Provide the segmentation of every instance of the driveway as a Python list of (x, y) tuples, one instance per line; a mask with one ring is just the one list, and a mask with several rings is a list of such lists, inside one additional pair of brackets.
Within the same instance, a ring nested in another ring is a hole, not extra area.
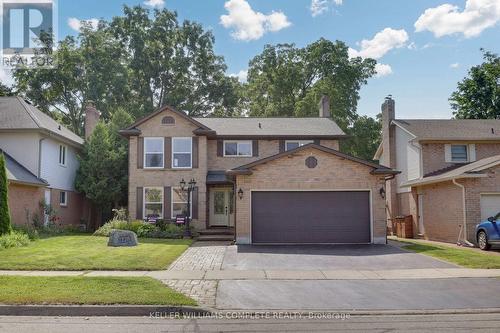
[(384, 270), (438, 268), (456, 268), (457, 266), (423, 255), (409, 252), (390, 245), (322, 245), (314, 246), (308, 245), (296, 246), (269, 246), (236, 245), (227, 247), (221, 269), (230, 270), (345, 270)]

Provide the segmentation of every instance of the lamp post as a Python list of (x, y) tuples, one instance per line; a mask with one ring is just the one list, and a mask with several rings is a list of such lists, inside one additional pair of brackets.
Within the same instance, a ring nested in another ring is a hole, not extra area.
[(191, 194), (194, 190), (195, 188), (196, 182), (193, 177), (186, 185), (186, 180), (182, 179), (180, 185), (182, 191), (187, 191), (187, 217), (185, 225), (185, 229), (184, 236), (189, 237), (191, 237), (190, 225), (191, 215)]

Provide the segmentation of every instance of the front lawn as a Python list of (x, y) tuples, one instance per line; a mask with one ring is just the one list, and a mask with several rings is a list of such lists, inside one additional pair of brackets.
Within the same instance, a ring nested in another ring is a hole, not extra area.
[(86, 235), (75, 235), (71, 236), (60, 236), (37, 240), (27, 246), (0, 250), (0, 270), (158, 270), (165, 269), (190, 246), (191, 240), (178, 239), (174, 240), (166, 239), (140, 239), (137, 247), (107, 247), (108, 238)]
[(148, 277), (47, 277), (25, 276), (0, 276), (0, 303), (5, 304), (134, 304), (157, 305), (196, 305), (195, 301), (188, 297), (174, 291), (158, 281)]
[(493, 269), (500, 269), (500, 256), (495, 254), (488, 254), (488, 252), (479, 252), (471, 249), (463, 248), (456, 248), (444, 245), (432, 245), (421, 242), (409, 240), (397, 240), (401, 242), (407, 243), (409, 244), (402, 248), (418, 253), (427, 255), (453, 263), (462, 266), (470, 268)]

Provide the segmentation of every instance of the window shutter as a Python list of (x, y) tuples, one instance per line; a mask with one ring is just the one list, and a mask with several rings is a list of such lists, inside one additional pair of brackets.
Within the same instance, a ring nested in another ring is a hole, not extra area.
[(252, 156), (256, 157), (259, 156), (259, 144), (258, 140), (253, 140), (252, 143)]
[(469, 162), (473, 162), (476, 161), (476, 155), (475, 144), (469, 144), (468, 147), (468, 152)]
[(141, 187), (137, 187), (136, 190), (136, 219), (143, 220), (143, 188)]
[(198, 219), (198, 201), (199, 203), (198, 196), (198, 187), (195, 187), (192, 193), (192, 219)]
[(164, 196), (163, 201), (164, 199), (163, 208), (163, 219), (166, 221), (171, 220), (171, 187), (164, 187)]
[(170, 137), (165, 137), (164, 140), (164, 169), (170, 169), (172, 165), (172, 160), (171, 162), (172, 154), (172, 138)]
[(315, 139), (313, 142), (314, 144), (319, 145), (320, 145), (320, 139)]
[(446, 144), (444, 145), (445, 151), (445, 162), (450, 163), (452, 162), (451, 149), (451, 144)]
[(138, 137), (137, 140), (137, 167), (138, 169), (142, 169), (144, 165), (144, 138), (142, 137)]
[(218, 157), (222, 157), (223, 155), (223, 140), (217, 140), (217, 155)]
[(285, 140), (279, 140), (279, 152), (281, 153), (285, 151)]
[(199, 138), (197, 137), (193, 137), (192, 140), (192, 168), (198, 168), (199, 166)]

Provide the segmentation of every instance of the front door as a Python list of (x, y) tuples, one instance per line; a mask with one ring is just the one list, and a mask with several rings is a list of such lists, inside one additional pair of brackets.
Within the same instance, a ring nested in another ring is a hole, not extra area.
[(233, 192), (231, 188), (214, 188), (210, 190), (210, 220), (209, 222), (210, 226), (234, 226), (234, 207)]

